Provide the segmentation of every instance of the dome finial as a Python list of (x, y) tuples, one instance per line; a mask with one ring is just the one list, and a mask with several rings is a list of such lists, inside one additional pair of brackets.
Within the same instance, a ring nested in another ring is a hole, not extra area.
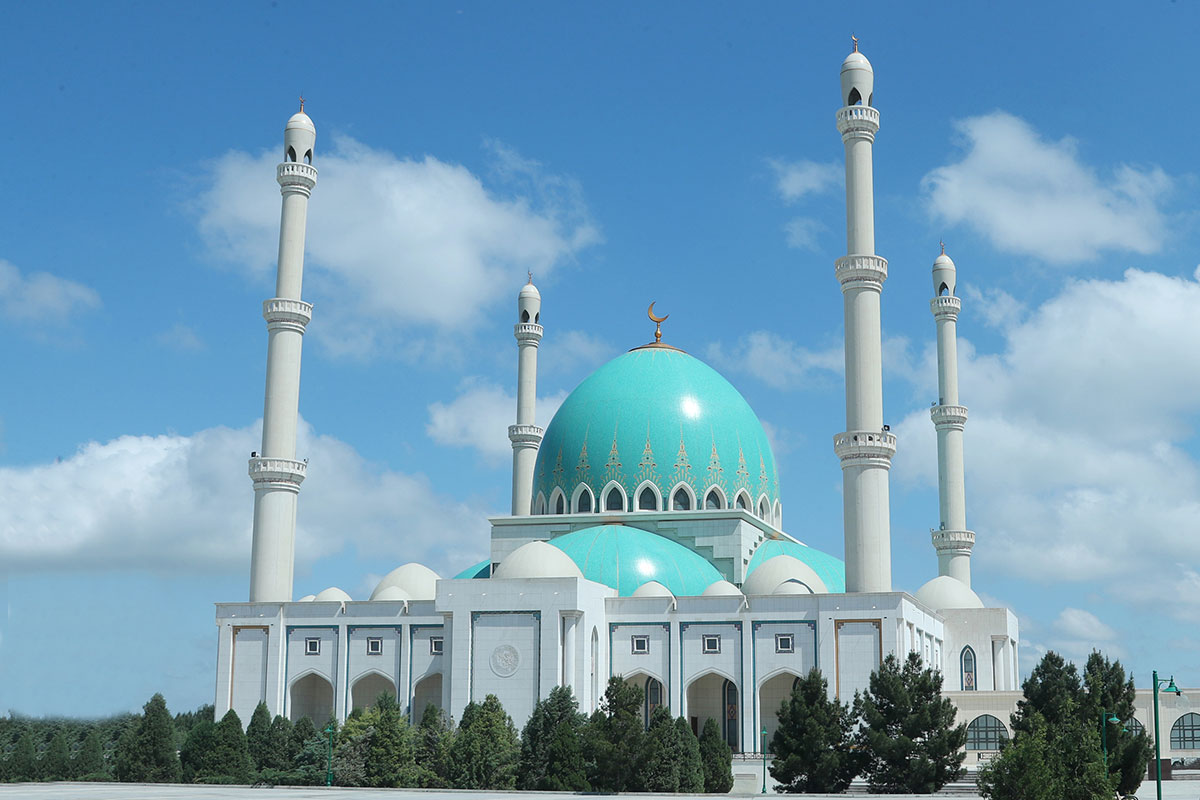
[(853, 52), (857, 53), (859, 50), (858, 45), (859, 41), (856, 36), (852, 33)]
[(945, 245), (944, 240), (940, 240), (939, 243), (941, 251), (941, 255), (945, 255)]
[(305, 101), (303, 96), (302, 93), (299, 97), (300, 107), (300, 112), (303, 113), (304, 111), (304, 107)]
[(532, 285), (532, 271), (528, 269), (527, 273), (528, 277), (528, 285)]
[(661, 332), (661, 323), (669, 318), (669, 314), (658, 318), (654, 313), (653, 309), (656, 301), (650, 304), (648, 308), (648, 316), (650, 320), (656, 323), (655, 342), (657, 344), (661, 342), (662, 333)]

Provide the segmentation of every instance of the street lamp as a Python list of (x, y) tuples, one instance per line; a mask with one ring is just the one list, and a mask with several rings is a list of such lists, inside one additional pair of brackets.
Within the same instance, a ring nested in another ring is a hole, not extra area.
[(1105, 767), (1107, 776), (1107, 758), (1108, 754), (1107, 741), (1107, 728), (1108, 724), (1118, 723), (1122, 722), (1116, 715), (1110, 712), (1101, 710), (1100, 714), (1102, 738), (1102, 747)]
[(326, 775), (326, 786), (329, 787), (332, 785), (333, 774), (332, 765), (332, 754), (334, 727), (332, 721), (324, 731), (328, 738), (327, 774)]
[(1154, 733), (1156, 764), (1156, 778), (1157, 800), (1162, 800), (1161, 754), (1160, 747), (1159, 696), (1160, 684), (1167, 683), (1166, 691), (1175, 693), (1177, 697), (1182, 696), (1182, 692), (1176, 685), (1172, 677), (1167, 681), (1159, 678), (1156, 670), (1152, 672), (1153, 691)]
[(763, 772), (763, 780), (761, 793), (766, 794), (766, 784), (767, 766), (766, 762), (767, 750), (767, 730), (764, 728), (761, 733), (762, 740)]

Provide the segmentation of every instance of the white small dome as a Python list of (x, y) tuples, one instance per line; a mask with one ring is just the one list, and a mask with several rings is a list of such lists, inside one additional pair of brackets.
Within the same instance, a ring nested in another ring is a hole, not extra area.
[(535, 298), (540, 300), (540, 292), (531, 281), (521, 288), (519, 295), (520, 298)]
[(795, 581), (801, 583), (814, 594), (829, 593), (828, 589), (823, 581), (811, 567), (795, 557), (787, 555), (777, 555), (766, 560), (756, 567), (743, 584), (743, 590), (746, 595), (772, 595), (785, 581)]
[(298, 129), (307, 131), (315, 134), (315, 126), (310, 117), (302, 111), (293, 115), (288, 121), (285, 130), (293, 130)]
[(845, 58), (841, 67), (841, 77), (842, 101), (845, 106), (852, 106), (860, 103), (868, 106), (872, 105), (873, 93), (873, 69), (867, 58), (856, 49)]
[(954, 262), (943, 251), (935, 260), (933, 264), (932, 275), (935, 292), (940, 297), (945, 291), (954, 296), (956, 287), (956, 268)]
[(375, 590), (370, 599), (373, 601), (408, 601), (412, 599), (405, 591), (398, 586), (394, 585)]
[(534, 541), (521, 546), (506, 557), (495, 570), (492, 579), (584, 577), (576, 563), (563, 551), (543, 541)]
[(321, 591), (313, 598), (315, 602), (341, 602), (352, 601), (352, 597), (338, 587), (330, 587)]
[(316, 596), (312, 594), (308, 594), (300, 598), (297, 602), (311, 602), (315, 600)]
[(419, 563), (407, 563), (389, 572), (378, 584), (371, 595), (371, 600), (379, 599), (378, 595), (383, 590), (389, 587), (396, 587), (402, 590), (410, 600), (433, 600), (436, 595), (436, 583), (441, 577), (429, 568)]
[(972, 608), (983, 608), (984, 604), (974, 592), (962, 582), (955, 578), (943, 575), (936, 577), (925, 584), (916, 592), (915, 597), (920, 602), (936, 611), (947, 609)]
[(704, 589), (701, 596), (742, 596), (742, 592), (734, 585), (726, 580), (720, 580), (714, 582)]
[(781, 583), (773, 590), (772, 594), (779, 595), (794, 595), (813, 594), (811, 588), (801, 581), (794, 579), (789, 579)]
[(664, 597), (673, 598), (674, 596), (667, 587), (657, 581), (652, 580), (642, 584), (632, 593), (631, 597)]

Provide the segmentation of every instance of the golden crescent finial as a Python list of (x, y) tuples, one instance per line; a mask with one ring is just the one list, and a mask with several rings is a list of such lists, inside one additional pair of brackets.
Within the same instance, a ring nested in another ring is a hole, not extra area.
[(852, 40), (853, 44), (854, 52), (858, 53), (858, 45), (859, 41), (856, 36), (852, 34)]
[(304, 112), (304, 108), (305, 100), (302, 94), (299, 98), (300, 104), (300, 112), (302, 113)]
[(656, 323), (655, 343), (660, 343), (662, 335), (661, 330), (661, 323), (669, 318), (669, 314), (660, 317), (656, 316), (653, 311), (655, 302), (651, 302), (648, 308), (647, 313), (650, 320)]
[(530, 270), (531, 271), (527, 271), (528, 279), (528, 284), (532, 286), (532, 271)]
[(944, 241), (940, 241), (939, 243), (941, 250), (941, 255), (945, 255), (945, 245)]

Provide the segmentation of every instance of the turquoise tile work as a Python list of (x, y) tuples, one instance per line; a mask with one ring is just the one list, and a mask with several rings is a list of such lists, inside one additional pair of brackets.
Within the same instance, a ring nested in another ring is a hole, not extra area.
[(706, 559), (682, 545), (653, 533), (625, 525), (602, 525), (582, 529), (553, 538), (548, 543), (563, 551), (576, 563), (587, 579), (610, 586), (622, 596), (630, 596), (641, 584), (652, 580), (663, 584), (676, 596), (699, 596), (706, 587), (723, 577)]
[(761, 564), (770, 558), (780, 555), (787, 555), (796, 558), (811, 567), (822, 580), (831, 593), (845, 593), (845, 566), (843, 561), (831, 555), (794, 541), (781, 539), (770, 539), (763, 542), (755, 551), (747, 567), (747, 577)]
[(490, 576), (490, 560), (486, 559), (470, 567), (455, 575), (455, 579), (463, 579), (486, 578)]
[(763, 493), (773, 507), (778, 495), (778, 472), (764, 429), (748, 403), (728, 381), (705, 363), (679, 350), (652, 347), (634, 350), (612, 360), (588, 377), (568, 396), (547, 428), (536, 462), (533, 496), (541, 495), (549, 503), (555, 488), (560, 486), (569, 502), (580, 483), (588, 485), (596, 499), (611, 480), (621, 484), (632, 504), (637, 487), (647, 480), (657, 485), (664, 502), (676, 485), (687, 482), (700, 505), (709, 486), (720, 486), (730, 507), (739, 489), (748, 492), (754, 509)]

